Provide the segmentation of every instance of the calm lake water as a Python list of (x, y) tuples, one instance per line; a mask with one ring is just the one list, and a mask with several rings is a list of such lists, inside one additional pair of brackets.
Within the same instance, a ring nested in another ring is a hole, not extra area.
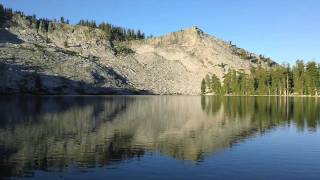
[(312, 98), (244, 97), (155, 96), (45, 96), (43, 97), (0, 97), (0, 178), (69, 179), (256, 179), (320, 179), (320, 135), (319, 131), (320, 113), (320, 99)]

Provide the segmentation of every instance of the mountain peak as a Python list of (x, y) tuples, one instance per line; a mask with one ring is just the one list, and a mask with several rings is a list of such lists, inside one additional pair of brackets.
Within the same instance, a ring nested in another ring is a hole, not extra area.
[(192, 34), (199, 35), (204, 33), (200, 28), (196, 26), (192, 26), (192, 27), (181, 30), (181, 32), (194, 33)]
[(204, 32), (197, 26), (192, 26), (192, 27), (188, 29), (198, 32)]
[(163, 36), (160, 36), (160, 39), (162, 39), (162, 42), (167, 42), (170, 44), (174, 42), (176, 42), (175, 43), (184, 41), (183, 42), (187, 41), (188, 42), (193, 42), (199, 40), (205, 34), (201, 29), (196, 26), (192, 26), (192, 27), (187, 28), (176, 31)]

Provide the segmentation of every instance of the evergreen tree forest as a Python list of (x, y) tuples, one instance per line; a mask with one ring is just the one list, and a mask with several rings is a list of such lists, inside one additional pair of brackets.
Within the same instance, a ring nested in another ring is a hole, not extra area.
[(108, 23), (102, 22), (101, 24), (97, 25), (95, 21), (81, 20), (80, 20), (78, 24), (78, 25), (83, 26), (85, 26), (93, 28), (98, 28), (105, 32), (107, 36), (108, 37), (112, 40), (120, 41), (133, 40), (141, 39), (145, 39), (145, 34), (139, 30), (136, 31), (132, 29), (128, 29), (118, 26), (114, 26)]
[(218, 95), (309, 95), (316, 96), (320, 94), (320, 65), (313, 61), (307, 62), (306, 64), (301, 60), (297, 60), (295, 64), (291, 67), (288, 65), (278, 65), (271, 68), (264, 68), (260, 66), (256, 67), (251, 67), (250, 73), (244, 73), (243, 71), (229, 70), (224, 76), (222, 81), (215, 75), (210, 76), (208, 75), (202, 80), (201, 89), (202, 94), (212, 93)]
[(60, 22), (54, 19), (54, 20), (45, 19), (43, 18), (37, 19), (36, 15), (30, 16), (25, 15), (23, 12), (18, 11), (14, 11), (10, 8), (6, 8), (2, 5), (0, 3), (0, 26), (8, 26), (15, 25), (10, 22), (13, 16), (18, 15), (19, 15), (23, 17), (27, 20), (28, 20), (30, 24), (30, 28), (35, 28), (37, 31), (45, 33), (49, 33), (53, 32), (56, 24), (58, 23), (65, 24), (69, 24), (69, 20), (68, 20), (63, 17), (60, 18)]
[(2, 26), (6, 21), (11, 19), (14, 13), (22, 13), (20, 12), (13, 12), (12, 9), (8, 8), (6, 8), (2, 5), (0, 3), (0, 25)]
[[(25, 17), (25, 19), (29, 21), (30, 23), (30, 27), (33, 28), (37, 29), (37, 31), (45, 33), (52, 33), (57, 25), (69, 24), (69, 20), (63, 17), (60, 17), (60, 20), (38, 19), (37, 19), (35, 15), (31, 16), (26, 16), (23, 12), (17, 11), (13, 11), (13, 10), (9, 8), (5, 8), (4, 6), (0, 4), (0, 26), (4, 26), (5, 24), (11, 20), (14, 15), (19, 15)], [(81, 19), (77, 25), (80, 26), (86, 26), (93, 29), (97, 28), (101, 30), (105, 33), (108, 40), (115, 41), (125, 41), (132, 40), (145, 39), (145, 35), (141, 30), (137, 30), (129, 29), (123, 27), (111, 25), (111, 24), (103, 22), (99, 25), (94, 21), (82, 20)], [(13, 24), (7, 24), (8, 25), (15, 25)]]

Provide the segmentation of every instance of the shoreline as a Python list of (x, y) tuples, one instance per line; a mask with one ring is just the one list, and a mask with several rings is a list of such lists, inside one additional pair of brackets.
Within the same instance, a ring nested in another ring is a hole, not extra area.
[[(223, 95), (221, 96), (228, 97), (309, 97), (320, 98), (320, 95)], [(219, 95), (207, 94), (209, 95), (205, 94), (204, 96), (217, 96)]]
[(32, 96), (36, 97), (45, 96), (208, 96), (227, 97), (303, 97), (320, 98), (320, 95), (223, 95), (207, 94), (201, 94), (197, 95), (193, 94), (22, 94), (16, 93), (18, 94), (11, 93), (13, 94), (0, 94), (0, 97), (11, 96)]

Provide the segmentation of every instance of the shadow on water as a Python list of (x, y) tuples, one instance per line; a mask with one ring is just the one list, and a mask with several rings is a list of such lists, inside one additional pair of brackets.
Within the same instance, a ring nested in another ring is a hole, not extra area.
[[(111, 121), (115, 114), (118, 114), (124, 111), (129, 104), (132, 99), (128, 98), (118, 98), (110, 96), (0, 96), (0, 113), (3, 118), (0, 122), (0, 127), (10, 126), (14, 126), (23, 123), (35, 123), (41, 122), (43, 116), (56, 114), (58, 115), (76, 109), (80, 111), (84, 108), (91, 107), (92, 109), (92, 113), (91, 117), (94, 119), (104, 113), (104, 118), (100, 118), (104, 121)], [(105, 109), (104, 104), (106, 102), (108, 102), (108, 109)]]
[(20, 44), (24, 42), (20, 39), (19, 38), (17, 35), (13, 34), (7, 30), (3, 28), (0, 28), (0, 43), (5, 43)]
[(51, 171), (62, 171), (72, 165), (81, 168), (95, 168), (99, 166), (107, 166), (119, 163), (129, 159), (142, 157), (147, 152), (159, 152), (163, 155), (177, 159), (200, 163), (206, 159), (206, 155), (215, 154), (258, 134), (263, 134), (278, 126), (294, 123), (299, 131), (309, 130), (315, 132), (319, 122), (319, 114), (320, 106), (317, 99), (305, 98), (223, 97), (147, 96), (74, 96), (15, 97), (0, 97), (0, 112), (3, 117), (0, 122), (0, 176), (4, 177), (13, 176), (24, 176), (28, 172), (38, 170)]
[[(99, 151), (98, 157), (99, 163), (104, 165), (124, 159), (143, 155), (144, 151), (139, 149), (121, 148), (120, 145), (129, 141), (130, 137), (122, 137), (115, 133), (107, 137), (113, 141), (105, 145), (103, 139), (99, 139), (103, 142), (92, 142), (91, 135), (99, 136), (96, 132), (101, 126), (111, 123), (116, 115), (120, 115), (125, 112), (133, 99), (129, 97), (112, 96), (45, 96), (41, 97), (25, 96), (0, 96), (0, 112), (2, 116), (0, 123), (0, 168), (1, 176), (25, 175), (23, 170), (49, 170), (50, 168), (63, 169), (71, 162), (69, 158), (75, 158), (78, 163), (79, 167), (92, 167), (96, 164), (94, 152)], [(81, 152), (76, 152), (86, 146), (96, 147), (93, 149), (85, 149)], [(66, 153), (66, 151), (71, 149), (77, 150)], [(15, 162), (15, 158), (19, 159), (19, 163)], [(54, 142), (48, 142), (50, 138)], [(15, 142), (26, 143), (24, 145)], [(22, 159), (20, 159), (19, 155), (23, 155)], [(13, 132), (19, 133), (14, 136)], [(86, 138), (88, 142), (83, 142)]]

